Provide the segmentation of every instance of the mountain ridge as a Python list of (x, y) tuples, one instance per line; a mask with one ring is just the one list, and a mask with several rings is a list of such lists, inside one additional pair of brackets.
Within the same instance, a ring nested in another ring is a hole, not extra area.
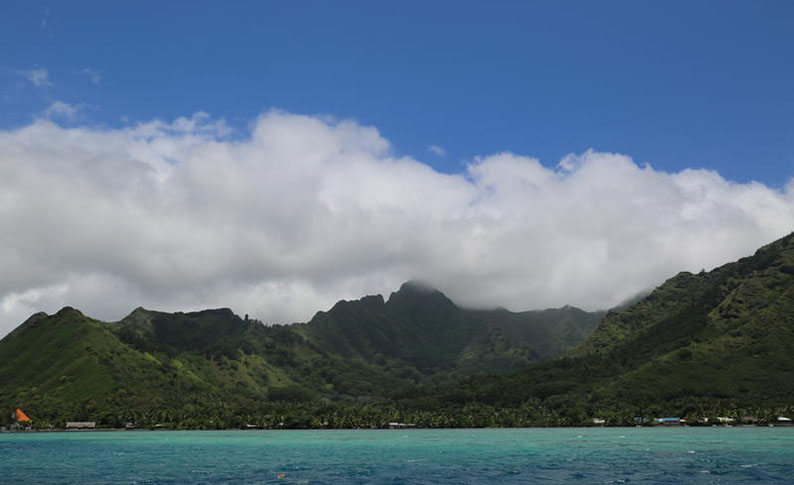
[(733, 409), (768, 409), (794, 406), (794, 365), (789, 357), (794, 353), (794, 237), (793, 233), (761, 248), (752, 255), (699, 274), (679, 273), (655, 289), (651, 294), (625, 309), (609, 312), (586, 340), (556, 360), (531, 365), (518, 372), (483, 379), (475, 377), (437, 397), (438, 401), (464, 393), (463, 400), (508, 408), (531, 400), (567, 416), (571, 422), (582, 422), (583, 416), (611, 414), (621, 424), (631, 424), (630, 416), (647, 416), (656, 413), (713, 415)]
[(240, 426), (251, 421), (262, 427), (381, 427), (398, 420), (426, 426), (586, 426), (596, 416), (609, 424), (630, 425), (661, 415), (687, 417), (692, 423), (719, 416), (757, 416), (760, 422), (772, 422), (776, 415), (794, 414), (794, 272), (794, 232), (737, 261), (697, 274), (680, 272), (637, 301), (598, 315), (572, 307), (514, 313), (503, 309), (471, 310), (460, 308), (439, 291), (405, 285), (385, 299), (380, 294), (338, 303), (301, 324), (268, 326), (238, 316), (228, 309), (167, 313), (138, 308), (119, 322), (99, 322), (68, 306), (53, 315), (34, 314), (0, 342), (0, 406), (24, 408), (29, 415), (48, 421), (95, 418), (105, 425), (165, 422), (188, 428)]
[[(117, 322), (103, 322), (88, 317), (72, 307), (65, 307), (52, 315), (37, 312), (0, 342), (0, 405), (22, 406), (36, 416), (88, 419), (94, 410), (103, 409), (108, 423), (155, 419), (144, 407), (167, 409), (172, 420), (180, 408), (205, 409), (211, 403), (219, 408), (273, 406), (291, 402), (366, 402), (387, 399), (393, 393), (478, 373), (516, 369), (547, 354), (525, 352), (532, 338), (534, 346), (546, 346), (556, 322), (564, 317), (576, 340), (594, 327), (601, 315), (568, 308), (547, 314), (498, 312), (499, 318), (487, 312), (460, 309), (440, 291), (408, 282), (386, 299), (374, 294), (358, 300), (337, 302), (330, 310), (318, 312), (309, 323), (264, 326), (260, 321), (242, 318), (227, 308), (171, 313), (138, 308)], [(558, 354), (572, 345), (570, 334), (548, 343)], [(502, 330), (518, 340), (506, 342)], [(520, 333), (522, 325), (535, 330)]]

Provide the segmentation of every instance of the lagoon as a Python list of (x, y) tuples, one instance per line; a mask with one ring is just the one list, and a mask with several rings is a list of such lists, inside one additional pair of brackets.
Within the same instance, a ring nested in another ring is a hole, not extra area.
[(794, 428), (568, 428), (413, 430), (199, 431), (55, 432), (0, 434), (0, 454), (4, 462), (0, 483), (154, 483), (171, 484), (196, 483), (214, 484), (227, 483), (385, 483), (392, 484), (451, 483), (790, 483), (794, 475)]

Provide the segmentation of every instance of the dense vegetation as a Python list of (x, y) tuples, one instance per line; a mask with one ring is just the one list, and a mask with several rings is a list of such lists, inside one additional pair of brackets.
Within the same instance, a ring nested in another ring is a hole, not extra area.
[[(776, 413), (790, 413), (794, 398), (794, 276), (794, 234), (758, 250), (755, 255), (702, 274), (682, 273), (670, 279), (645, 298), (623, 310), (609, 313), (586, 341), (559, 359), (534, 365), (519, 372), (487, 377), (475, 377), (427, 394), (423, 397), (439, 403), (475, 402), (500, 408), (514, 408), (531, 402), (553, 414), (564, 416), (575, 422), (590, 416), (608, 416), (624, 422), (626, 416), (684, 415), (693, 418), (742, 413), (752, 414), (764, 420)], [(410, 396), (402, 404), (410, 405)]]
[(386, 301), (379, 295), (366, 297), (354, 302), (340, 301), (329, 312), (320, 312), (307, 324), (295, 325), (295, 330), (324, 352), (376, 364), (389, 373), (419, 383), (438, 382), (461, 376), (520, 369), (530, 363), (555, 357), (584, 340), (593, 330), (603, 316), (603, 312), (585, 312), (574, 307), (515, 313), (503, 309), (478, 311), (461, 309), (439, 291), (413, 283), (406, 283)]
[[(386, 301), (379, 295), (337, 304), (330, 311), (318, 313), (308, 324), (269, 327), (223, 310), (171, 314), (138, 309), (119, 323), (102, 323), (68, 307), (54, 315), (36, 314), (0, 342), (0, 406), (9, 410), (21, 405), (42, 427), (68, 420), (95, 420), (108, 427), (128, 424), (193, 428), (256, 427), (382, 427), (393, 421), (436, 427), (482, 426), (583, 425), (598, 417), (613, 425), (631, 425), (661, 415), (683, 416), (693, 423), (708, 418), (754, 416), (759, 423), (773, 422), (779, 415), (794, 415), (794, 233), (757, 251), (755, 255), (701, 274), (680, 273), (637, 302), (605, 315), (591, 314), (569, 307), (541, 312), (473, 311), (461, 309), (439, 292), (408, 283)], [(582, 343), (561, 356), (550, 360), (578, 342)]]
[[(5, 408), (22, 407), (40, 423), (57, 424), (69, 420), (95, 420), (105, 425), (172, 423), (184, 427), (212, 427), (245, 424), (297, 426), (314, 426), (318, 423), (347, 427), (375, 414), (397, 418), (393, 396), (412, 393), (419, 385), (448, 382), (459, 377), (521, 368), (531, 362), (558, 355), (584, 339), (604, 314), (584, 312), (572, 307), (544, 311), (513, 313), (505, 310), (477, 311), (460, 309), (441, 293), (409, 282), (387, 300), (377, 295), (350, 302), (342, 301), (305, 324), (266, 326), (223, 309), (186, 313), (163, 313), (138, 308), (120, 322), (105, 323), (87, 317), (71, 307), (52, 315), (36, 314), (0, 342), (0, 403)], [(401, 417), (419, 420), (413, 414)]]

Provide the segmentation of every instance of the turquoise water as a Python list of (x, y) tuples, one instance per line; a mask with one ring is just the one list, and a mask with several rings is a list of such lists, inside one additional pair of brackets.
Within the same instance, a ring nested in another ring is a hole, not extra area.
[(545, 429), (286, 431), (240, 431), (0, 433), (1, 483), (207, 483), (383, 483), (396, 484), (441, 483), (778, 483), (794, 483), (794, 428), (608, 428), (564, 429)]

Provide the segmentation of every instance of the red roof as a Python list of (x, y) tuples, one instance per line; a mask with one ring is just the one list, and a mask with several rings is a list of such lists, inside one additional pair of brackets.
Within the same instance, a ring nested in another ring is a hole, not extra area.
[(21, 422), (25, 421), (30, 422), (32, 421), (21, 409), (17, 408), (15, 413), (16, 415), (16, 420), (17, 422)]

